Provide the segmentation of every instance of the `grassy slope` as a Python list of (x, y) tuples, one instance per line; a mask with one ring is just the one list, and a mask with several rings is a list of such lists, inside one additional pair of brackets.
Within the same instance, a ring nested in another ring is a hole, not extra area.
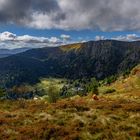
[(125, 79), (120, 78), (117, 82), (105, 88), (115, 88), (116, 92), (112, 94), (102, 95), (99, 96), (100, 100), (98, 101), (93, 101), (90, 96), (84, 97), (73, 97), (70, 99), (61, 100), (54, 104), (49, 104), (42, 100), (32, 100), (24, 101), (26, 100), (16, 101), (0, 101), (0, 139), (19, 139), (17, 140), (24, 139), (30, 140), (31, 139), (36, 140), (40, 139), (65, 140), (73, 140), (77, 139), (86, 140), (92, 140), (96, 139), (98, 140), (102, 139), (113, 140), (136, 140), (140, 139), (140, 86), (139, 77), (140, 67), (136, 67), (132, 72), (130, 76)]
[(82, 43), (78, 43), (74, 44), (66, 45), (60, 47), (62, 51), (67, 52), (72, 51), (70, 50), (75, 50), (75, 51), (81, 48), (82, 47)]
[(43, 78), (45, 79), (41, 79), (40, 81), (36, 86), (41, 89), (43, 89), (47, 91), (48, 87), (51, 85), (52, 85), (59, 89), (60, 90), (64, 85), (66, 80), (64, 79), (60, 79), (56, 78), (58, 79), (54, 78)]

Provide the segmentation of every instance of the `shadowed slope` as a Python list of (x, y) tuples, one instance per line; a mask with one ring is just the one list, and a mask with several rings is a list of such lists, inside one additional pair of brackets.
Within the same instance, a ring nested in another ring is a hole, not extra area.
[[(10, 81), (11, 77), (16, 74), (21, 73), (20, 76), (16, 76), (15, 80), (21, 84), (20, 77), (25, 77), (21, 82), (27, 82), (31, 83), (36, 80), (33, 80), (42, 76), (63, 77), (73, 79), (87, 77), (95, 77), (99, 79), (102, 79), (108, 76), (124, 72), (125, 70), (130, 69), (140, 62), (140, 42), (125, 42), (109, 40), (105, 41), (92, 41), (80, 44), (75, 44), (58, 47), (45, 48), (37, 49), (30, 50), (23, 53), (12, 56), (5, 59), (0, 59), (0, 75), (1, 81), (7, 83), (7, 79), (9, 85), (14, 85), (15, 83)], [(30, 74), (30, 79), (28, 82), (26, 75)], [(20, 72), (24, 70), (23, 74)], [(20, 64), (20, 67), (16, 67)], [(8, 74), (8, 79), (6, 78)]]

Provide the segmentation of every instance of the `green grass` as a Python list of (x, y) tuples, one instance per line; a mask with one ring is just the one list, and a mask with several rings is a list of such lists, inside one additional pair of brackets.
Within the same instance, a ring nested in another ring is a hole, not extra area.
[(64, 79), (49, 78), (43, 78), (45, 79), (41, 79), (39, 83), (36, 85), (34, 86), (42, 93), (43, 93), (44, 96), (40, 98), (47, 98), (46, 94), (47, 96), (48, 94), (48, 90), (50, 86), (51, 86), (55, 87), (59, 92), (61, 89), (65, 84), (66, 80)]
[(56, 78), (58, 79), (54, 78), (43, 78), (45, 79), (41, 79), (40, 81), (41, 82), (36, 85), (38, 86), (45, 89), (46, 88), (47, 88), (51, 85), (53, 85), (60, 89), (63, 87), (66, 80), (64, 79), (60, 79)]

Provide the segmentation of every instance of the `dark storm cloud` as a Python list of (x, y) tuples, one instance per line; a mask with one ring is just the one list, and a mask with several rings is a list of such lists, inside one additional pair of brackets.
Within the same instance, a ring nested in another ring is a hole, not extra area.
[(30, 9), (30, 2), (32, 1), (28, 0), (23, 0), (25, 1), (19, 0), (1, 0), (0, 3), (0, 21), (3, 22), (11, 22), (9, 23), (13, 22), (17, 23), (24, 18), (27, 19), (28, 17), (28, 13)]
[(54, 0), (0, 0), (0, 22), (14, 23), (23, 24), (21, 23), (25, 24), (31, 21), (32, 21), (32, 15), (34, 12), (38, 12), (43, 13), (43, 14), (52, 12), (57, 11), (59, 11), (59, 8), (57, 2)]
[[(99, 29), (103, 31), (109, 31), (116, 30), (114, 31), (127, 30), (135, 30), (140, 29), (140, 23), (139, 25), (140, 17), (140, 8), (139, 10), (140, 1), (138, 0), (91, 0), (70, 0), (72, 1), (66, 0), (60, 0), (60, 3), (63, 8), (64, 9), (67, 16), (66, 20), (64, 21), (65, 25), (67, 24), (72, 28), (78, 28), (82, 29), (86, 28), (93, 29)], [(72, 23), (71, 21), (72, 18)]]
[(59, 8), (58, 4), (56, 0), (31, 0), (32, 2), (32, 8), (35, 10), (39, 11), (43, 12), (41, 11), (45, 12), (49, 12), (57, 10), (59, 10)]
[(98, 29), (104, 31), (112, 31), (135, 30), (140, 30), (140, 7), (139, 9), (140, 1), (138, 0), (83, 0), (0, 0), (0, 22), (8, 23), (21, 24), (25, 26), (36, 28), (49, 29), (56, 28), (61, 29), (65, 29), (69, 30), (72, 29), (76, 30), (85, 29)]

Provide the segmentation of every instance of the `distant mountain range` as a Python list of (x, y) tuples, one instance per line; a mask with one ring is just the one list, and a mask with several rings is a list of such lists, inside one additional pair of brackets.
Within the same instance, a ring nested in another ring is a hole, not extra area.
[(19, 48), (15, 49), (0, 49), (0, 58), (2, 58), (15, 54), (23, 52), (29, 50), (31, 48)]
[(57, 77), (61, 77), (65, 78), (74, 79), (88, 77), (95, 77), (98, 79), (103, 79), (109, 76), (122, 73), (127, 70), (132, 68), (136, 65), (140, 63), (140, 41), (134, 42), (126, 42), (110, 40), (105, 40), (103, 41), (90, 41), (85, 43), (81, 43), (63, 46), (58, 47), (33, 49), (31, 50), (4, 58), (0, 59), (0, 84), (4, 86), (8, 87), (12, 86), (16, 84), (27, 83), (36, 83), (40, 77), (50, 77), (48, 76)]

